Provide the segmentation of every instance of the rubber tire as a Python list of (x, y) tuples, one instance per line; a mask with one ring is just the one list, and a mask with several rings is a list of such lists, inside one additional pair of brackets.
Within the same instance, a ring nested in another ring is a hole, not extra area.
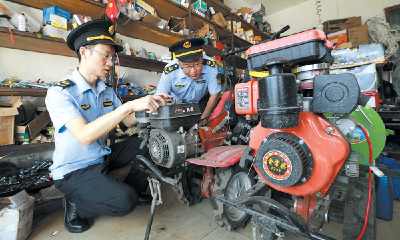
[[(187, 171), (179, 173), (174, 176), (175, 179), (179, 180), (179, 181), (178, 185), (173, 187), (173, 190), (177, 193), (177, 197), (180, 202), (188, 206), (191, 206), (195, 204), (200, 203), (203, 198), (202, 194), (201, 196), (201, 183), (203, 179), (203, 175), (197, 172), (192, 169), (192, 170)], [(200, 184), (197, 184), (192, 181), (196, 179)]]
[[(232, 231), (236, 229), (245, 227), (248, 220), (249, 220), (252, 215), (246, 214), (239, 220), (235, 220), (230, 218), (227, 212), (227, 206), (218, 201), (213, 200), (216, 204), (214, 211), (214, 216), (215, 220), (220, 226), (224, 228), (228, 231)], [(217, 194), (222, 194), (222, 198), (227, 196), (227, 188), (231, 183), (232, 179), (239, 173), (245, 173), (247, 176), (248, 170), (238, 167), (229, 167), (224, 169), (223, 169), (221, 173), (216, 176), (215, 182), (213, 190), (213, 194), (212, 198)], [(250, 177), (251, 185), (250, 187), (254, 185), (255, 180), (254, 179), (254, 171), (250, 171)]]
[[(365, 220), (365, 216), (368, 198), (369, 180), (361, 177), (359, 178), (349, 178), (349, 182), (348, 186), (347, 193), (345, 200), (344, 218), (343, 225), (343, 232), (342, 230), (344, 240), (353, 240), (357, 238), (361, 232)], [(370, 208), (367, 227), (363, 236), (361, 240), (376, 240), (376, 216), (375, 214), (376, 204), (375, 185), (373, 180), (372, 182), (372, 186)]]

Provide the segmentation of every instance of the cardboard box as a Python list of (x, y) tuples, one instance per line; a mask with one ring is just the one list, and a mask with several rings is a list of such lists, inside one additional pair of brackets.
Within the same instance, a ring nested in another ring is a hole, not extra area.
[(122, 46), (122, 39), (116, 38), (115, 41), (116, 44)]
[(251, 11), (252, 9), (251, 8), (243, 7), (239, 9), (235, 12), (239, 15), (244, 16), (245, 16), (246, 13), (250, 13), (253, 11)]
[(205, 13), (207, 12), (201, 9), (197, 9), (193, 11), (195, 12), (193, 13), (195, 13), (203, 17), (205, 17)]
[(26, 240), (32, 231), (33, 214), (35, 198), (30, 196), (24, 190), (9, 198), (10, 203), (6, 208), (1, 209), (0, 214), (0, 239), (9, 240)]
[(136, 3), (135, 8), (139, 8), (140, 9), (139, 12), (140, 12), (144, 10), (145, 10), (147, 14), (151, 14), (152, 16), (155, 12), (155, 9), (150, 5), (144, 1), (142, 0), (137, 0)]
[(50, 119), (48, 111), (46, 110), (38, 115), (38, 116), (28, 123), (16, 127), (16, 141), (19, 142), (29, 142), (37, 136), (40, 132), (44, 128), (51, 123), (51, 119)]
[(46, 21), (46, 25), (50, 25), (61, 28), (65, 30), (67, 30), (67, 19), (63, 17), (54, 14), (50, 14), (50, 17), (48, 21)]
[(21, 99), (17, 97), (11, 96), (9, 101), (4, 102), (0, 102), (0, 145), (10, 145), (14, 144), (14, 119), (15, 115), (18, 115), (18, 106), (19, 108), (22, 104), (22, 100)]
[(378, 64), (383, 64), (385, 60), (384, 53), (384, 48), (382, 43), (373, 43), (366, 45), (361, 45), (357, 47), (353, 48), (349, 48), (337, 50), (333, 50), (331, 53), (334, 58), (334, 61), (330, 68), (333, 69), (351, 67), (369, 64), (373, 63)]
[(364, 25), (357, 27), (348, 29), (348, 42), (351, 42), (354, 48), (355, 47), (362, 45), (369, 44), (368, 25)]
[(184, 30), (186, 26), (185, 25), (185, 20), (184, 18), (180, 18), (172, 16), (171, 16), (168, 21), (165, 28), (170, 31), (172, 31), (178, 33), (182, 30), (182, 31)]
[(335, 50), (343, 49), (348, 48), (354, 47), (353, 46), (351, 42), (346, 42), (348, 43), (343, 43), (339, 45), (336, 47), (335, 46)]
[(349, 17), (351, 18), (336, 19), (327, 21), (323, 23), (324, 27), (324, 32), (327, 34), (347, 29), (356, 27), (361, 26), (361, 17)]
[(369, 65), (364, 65), (355, 67), (339, 69), (332, 69), (330, 70), (330, 74), (341, 74), (348, 73), (353, 74), (356, 78), (360, 87), (361, 92), (376, 91), (377, 91), (377, 82), (376, 65), (374, 64), (367, 64)]
[(257, 4), (253, 6), (252, 6), (251, 10), (252, 14), (258, 13), (260, 17), (264, 16), (265, 14), (265, 8), (262, 3), (259, 3)]
[(191, 5), (193, 11), (196, 11), (194, 10), (199, 9), (203, 11), (203, 12), (207, 11), (207, 3), (201, 0), (199, 0), (195, 2)]
[(148, 14), (142, 15), (144, 12), (143, 10), (141, 14), (142, 22), (144, 22), (150, 24), (150, 25), (158, 27), (158, 25), (161, 20), (157, 15), (156, 11), (153, 15)]
[(216, 14), (212, 16), (212, 20), (217, 24), (225, 28), (227, 25), (227, 24), (224, 17), (223, 18), (223, 14), (220, 12), (216, 13)]
[(347, 36), (347, 30), (340, 30), (342, 31), (335, 32), (327, 35), (328, 40), (332, 42), (332, 44), (335, 44), (340, 42), (345, 43), (349, 42), (348, 41)]
[(71, 13), (61, 8), (56, 6), (51, 6), (53, 7), (44, 8), (43, 11), (43, 20), (42, 24), (45, 25), (46, 23), (46, 21), (50, 21), (50, 14), (53, 14), (66, 18), (68, 22), (71, 18)]
[(43, 29), (43, 35), (52, 36), (50, 37), (65, 38), (65, 40), (68, 36), (70, 32), (70, 31), (65, 30), (51, 25), (46, 25)]

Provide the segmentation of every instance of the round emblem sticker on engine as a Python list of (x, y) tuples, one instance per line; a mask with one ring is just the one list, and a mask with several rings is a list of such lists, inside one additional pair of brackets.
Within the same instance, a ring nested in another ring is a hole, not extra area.
[(282, 153), (278, 151), (272, 151), (267, 153), (264, 157), (263, 166), (264, 164), (264, 169), (268, 174), (270, 176), (275, 179), (279, 180), (287, 178), (290, 175), (291, 171), (291, 163), (285, 154)]

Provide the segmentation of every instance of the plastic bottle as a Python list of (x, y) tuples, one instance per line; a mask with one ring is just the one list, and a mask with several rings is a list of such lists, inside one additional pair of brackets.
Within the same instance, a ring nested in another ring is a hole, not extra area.
[(383, 177), (378, 178), (378, 182), (376, 192), (376, 217), (384, 220), (391, 221), (393, 218), (393, 193), (392, 180), (391, 178), (386, 176), (381, 176)]
[(25, 15), (21, 13), (20, 15), (19, 13), (18, 20), (18, 30), (21, 31), (27, 32), (28, 30), (28, 26), (27, 19)]

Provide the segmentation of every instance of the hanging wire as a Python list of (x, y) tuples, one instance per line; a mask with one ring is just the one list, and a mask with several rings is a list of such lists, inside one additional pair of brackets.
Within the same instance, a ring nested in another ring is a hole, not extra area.
[(385, 54), (385, 59), (387, 59), (392, 56), (395, 55), (399, 47), (398, 41), (399, 43), (400, 39), (400, 33), (397, 32), (397, 30), (391, 30), (390, 26), (384, 19), (377, 17), (372, 17), (365, 22), (368, 26), (368, 31), (371, 42), (381, 42), (385, 45), (386, 49)]
[(321, 9), (321, 0), (316, 0), (316, 7), (317, 13), (316, 13), (319, 17), (319, 23), (321, 23), (321, 13), (320, 15)]

